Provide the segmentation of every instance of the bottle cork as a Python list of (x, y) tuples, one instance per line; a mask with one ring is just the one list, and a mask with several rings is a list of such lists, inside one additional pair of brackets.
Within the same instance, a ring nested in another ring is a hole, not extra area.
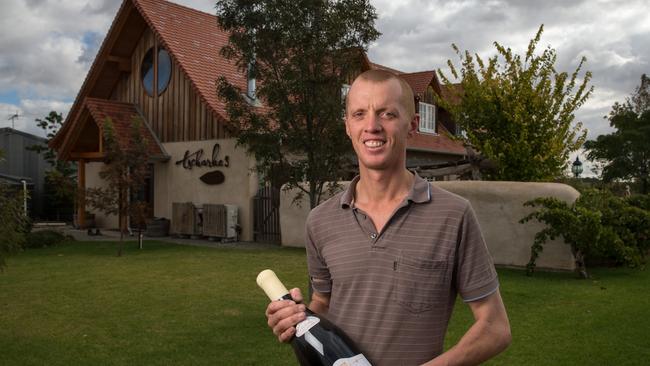
[(276, 274), (270, 269), (267, 269), (260, 272), (257, 277), (257, 283), (259, 287), (263, 289), (266, 294), (272, 301), (281, 299), (281, 298), (289, 293), (289, 292), (286, 288), (278, 278)]

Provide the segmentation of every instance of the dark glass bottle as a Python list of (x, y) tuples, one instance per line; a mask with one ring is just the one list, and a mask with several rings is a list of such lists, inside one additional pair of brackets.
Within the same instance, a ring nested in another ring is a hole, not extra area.
[[(306, 319), (296, 325), (296, 333), (290, 342), (301, 366), (372, 366), (349, 337), (339, 328), (325, 318), (306, 309)], [(265, 270), (258, 275), (257, 283), (264, 290), (271, 300), (293, 300), (286, 288), (279, 280), (273, 271)]]

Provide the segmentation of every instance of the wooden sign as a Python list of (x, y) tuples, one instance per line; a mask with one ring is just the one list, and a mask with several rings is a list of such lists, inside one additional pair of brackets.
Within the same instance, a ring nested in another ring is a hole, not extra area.
[(199, 178), (201, 181), (209, 185), (217, 185), (222, 183), (225, 181), (225, 177), (223, 173), (219, 170), (215, 170), (204, 174)]

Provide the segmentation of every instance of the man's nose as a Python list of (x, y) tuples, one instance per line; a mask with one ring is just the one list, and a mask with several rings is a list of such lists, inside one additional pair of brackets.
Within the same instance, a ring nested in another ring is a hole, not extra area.
[(364, 129), (365, 132), (375, 133), (381, 131), (382, 129), (381, 121), (380, 117), (374, 114), (370, 114), (366, 120), (365, 122)]

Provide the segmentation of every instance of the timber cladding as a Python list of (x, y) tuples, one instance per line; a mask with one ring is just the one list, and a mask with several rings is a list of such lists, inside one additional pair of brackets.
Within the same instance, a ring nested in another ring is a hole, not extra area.
[(112, 94), (110, 99), (132, 103), (139, 106), (143, 115), (161, 142), (170, 142), (221, 139), (230, 137), (221, 119), (211, 112), (195, 91), (190, 81), (172, 55), (172, 67), (171, 78), (166, 89), (157, 95), (151, 96), (146, 92), (142, 84), (140, 72), (142, 61), (149, 49), (159, 47), (163, 47), (149, 27), (147, 28), (138, 43), (131, 56), (131, 72), (123, 74)]

